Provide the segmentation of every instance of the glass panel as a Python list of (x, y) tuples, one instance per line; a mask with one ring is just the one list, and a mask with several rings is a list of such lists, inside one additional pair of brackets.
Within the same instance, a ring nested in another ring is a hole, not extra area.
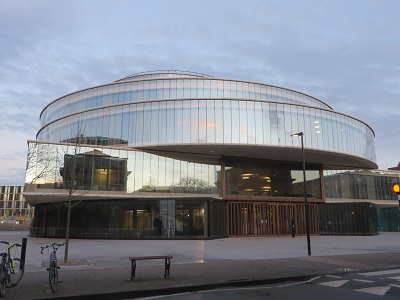
[(109, 131), (110, 125), (109, 108), (106, 108), (102, 111), (104, 112), (102, 128), (102, 145), (108, 145), (109, 143)]
[(165, 135), (163, 141), (159, 141), (161, 137), (160, 130), (165, 130), (165, 112), (164, 110), (164, 115), (162, 114), (160, 109), (159, 108), (159, 102), (152, 102), (151, 105), (151, 109), (149, 113), (150, 113), (151, 117), (149, 117), (150, 121), (150, 137), (149, 142), (152, 144), (156, 144), (159, 142), (165, 142)]
[(135, 132), (135, 144), (140, 145), (143, 143), (144, 126), (143, 113), (144, 115), (143, 108), (143, 104), (139, 104), (135, 105), (131, 105), (130, 107), (133, 108), (135, 120), (135, 128), (134, 126)]
[[(211, 101), (207, 101), (207, 113), (206, 122), (205, 126), (207, 130), (207, 142), (210, 143), (215, 143), (216, 141), (216, 127), (217, 127), (215, 115), (215, 102), (216, 101), (212, 100)], [(218, 141), (222, 143), (222, 138)]]
[(239, 143), (240, 141), (240, 127), (242, 123), (240, 119), (239, 101), (230, 101), (231, 105), (231, 121), (230, 119), (232, 131), (231, 142), (234, 143)]
[(169, 95), (171, 99), (177, 98), (177, 84), (176, 80), (170, 80), (170, 82)]
[(204, 80), (196, 80), (197, 82), (197, 84), (196, 97), (201, 98), (206, 97), (205, 94)]
[(263, 124), (264, 143), (265, 144), (270, 144), (271, 142), (271, 124), (269, 111), (270, 107), (269, 109), (270, 104), (268, 103), (262, 103)]
[[(248, 160), (241, 160), (230, 160), (226, 161), (226, 167), (225, 171), (226, 181), (226, 191), (228, 195), (248, 196), (277, 197), (304, 197), (304, 184), (302, 168), (302, 164), (298, 163), (288, 164), (264, 161)], [(307, 166), (306, 174), (307, 186), (307, 197), (321, 199), (321, 181), (319, 177), (319, 171), (317, 167)]]
[[(211, 101), (208, 102), (204, 100), (199, 100), (198, 103), (198, 138), (197, 142), (200, 143), (207, 143), (208, 135), (207, 137), (208, 132), (207, 127), (208, 123), (212, 120), (207, 120), (207, 103), (211, 103)], [(192, 102), (195, 106), (195, 104), (198, 101)], [(191, 110), (195, 110), (194, 106)]]
[(150, 88), (149, 95), (149, 99), (156, 99), (158, 98), (157, 91), (157, 81), (153, 80), (151, 81), (150, 82)]
[(248, 142), (249, 144), (253, 144), (255, 143), (256, 129), (256, 124), (255, 109), (255, 105), (254, 107), (255, 102), (252, 102), (248, 101), (247, 104), (247, 119), (248, 127), (247, 131), (248, 137)]
[(184, 96), (184, 80), (178, 80), (176, 81), (177, 83), (177, 93), (176, 98), (183, 98)]
[(270, 143), (273, 145), (278, 145), (279, 143), (279, 135), (278, 131), (279, 123), (277, 108), (277, 104), (275, 103), (270, 103), (269, 108), (269, 112), (270, 126), (270, 135), (271, 133)]
[(223, 108), (223, 124), (224, 128), (223, 133), (223, 142), (226, 143), (231, 143), (232, 141), (232, 116), (231, 105), (231, 101), (228, 101), (226, 100), (222, 102)]
[(215, 100), (215, 115), (214, 119), (215, 135), (215, 142), (219, 143), (223, 143), (224, 141), (224, 132), (223, 113), (223, 102), (220, 100)]
[(174, 127), (175, 127), (175, 135), (174, 139), (176, 143), (183, 143), (183, 132), (184, 128), (183, 109), (183, 103), (185, 102), (176, 101), (175, 104), (175, 117), (176, 119)]
[[(166, 135), (165, 142), (170, 143), (175, 142), (175, 117), (176, 119), (175, 112), (175, 102), (171, 101), (167, 101), (169, 102), (160, 105), (160, 110), (161, 108), (163, 112), (165, 106), (165, 117), (164, 128), (159, 128), (160, 134), (160, 138), (163, 142), (162, 136)], [(159, 123), (160, 125), (163, 123)]]
[(210, 83), (211, 87), (210, 92), (211, 90), (210, 97), (211, 98), (218, 98), (218, 90), (217, 81), (215, 80), (211, 80)]
[(262, 103), (260, 102), (255, 102), (254, 113), (254, 121), (255, 139), (255, 143), (258, 144), (262, 144), (264, 143), (264, 139), (263, 134), (264, 136), (263, 130), (264, 126), (263, 121)]
[(192, 101), (188, 102), (190, 108), (188, 109), (190, 110), (188, 116), (190, 116), (190, 118), (188, 121), (189, 123), (190, 137), (189, 141), (192, 143), (199, 143), (201, 138), (204, 138), (199, 136), (199, 107), (198, 100), (190, 100)]
[(223, 81), (223, 93), (224, 97), (229, 98), (233, 97), (231, 95), (231, 90), (230, 83), (232, 82), (228, 81)]
[(285, 110), (283, 111), (284, 117), (284, 133), (286, 141), (285, 140), (285, 145), (291, 145), (292, 143), (291, 138), (291, 134), (295, 133), (297, 132), (292, 132), (292, 118), (291, 111), (292, 105), (285, 105), (283, 109)]
[(277, 112), (278, 125), (277, 129), (278, 133), (278, 144), (281, 145), (285, 145), (286, 143), (287, 138), (290, 137), (285, 134), (285, 119), (284, 110), (283, 112), (284, 106), (281, 104), (277, 104), (276, 108)]

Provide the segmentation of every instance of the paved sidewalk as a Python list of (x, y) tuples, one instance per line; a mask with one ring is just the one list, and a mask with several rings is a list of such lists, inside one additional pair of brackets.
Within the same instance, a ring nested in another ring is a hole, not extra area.
[[(8, 289), (6, 299), (47, 299), (51, 298), (70, 299), (124, 299), (168, 293), (191, 291), (212, 287), (282, 281), (317, 275), (358, 270), (367, 270), (375, 268), (396, 269), (400, 268), (400, 233), (382, 233), (376, 236), (321, 236), (311, 237), (312, 256), (307, 256), (306, 237), (251, 238), (207, 240), (208, 241), (170, 240), (154, 241), (150, 240), (71, 240), (69, 251), (69, 264), (61, 266), (59, 290), (54, 294), (48, 285), (48, 273), (46, 269), (48, 257), (40, 254), (40, 246), (54, 242), (64, 242), (60, 240), (28, 237), (26, 232), (0, 232), (0, 239), (12, 242), (20, 242), (24, 236), (28, 238), (26, 272), (23, 278), (16, 288)], [(163, 255), (172, 254), (170, 278), (163, 279), (164, 270), (163, 261), (141, 261), (137, 263), (136, 278), (134, 282), (129, 282), (130, 270), (129, 256), (152, 255)], [(63, 248), (58, 251), (59, 262), (63, 257)]]

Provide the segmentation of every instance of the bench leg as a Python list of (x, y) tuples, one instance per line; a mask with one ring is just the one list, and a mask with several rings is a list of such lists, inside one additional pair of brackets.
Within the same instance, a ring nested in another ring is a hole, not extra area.
[(136, 260), (132, 260), (131, 263), (131, 274), (130, 281), (133, 281), (134, 277), (135, 279), (136, 264)]
[(169, 277), (170, 269), (170, 260), (169, 258), (165, 258), (165, 271), (164, 278)]

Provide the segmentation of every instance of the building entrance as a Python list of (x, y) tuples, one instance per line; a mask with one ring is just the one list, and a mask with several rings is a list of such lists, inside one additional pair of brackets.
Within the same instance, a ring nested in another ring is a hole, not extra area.
[[(228, 201), (229, 225), (229, 237), (275, 236), (282, 236), (295, 234), (298, 235), (306, 235), (304, 207), (304, 203), (282, 203), (260, 202), (250, 202)], [(318, 219), (318, 206), (314, 203), (308, 203), (310, 218), (310, 234), (319, 234)]]

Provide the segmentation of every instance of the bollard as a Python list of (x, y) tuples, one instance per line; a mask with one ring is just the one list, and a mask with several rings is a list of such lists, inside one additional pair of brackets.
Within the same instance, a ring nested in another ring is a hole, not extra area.
[(295, 235), (295, 223), (293, 219), (292, 221), (292, 236), (294, 239)]
[(20, 268), (23, 268), (25, 264), (26, 253), (27, 243), (27, 238), (23, 238), (22, 240), (21, 255), (20, 259), (21, 261)]

